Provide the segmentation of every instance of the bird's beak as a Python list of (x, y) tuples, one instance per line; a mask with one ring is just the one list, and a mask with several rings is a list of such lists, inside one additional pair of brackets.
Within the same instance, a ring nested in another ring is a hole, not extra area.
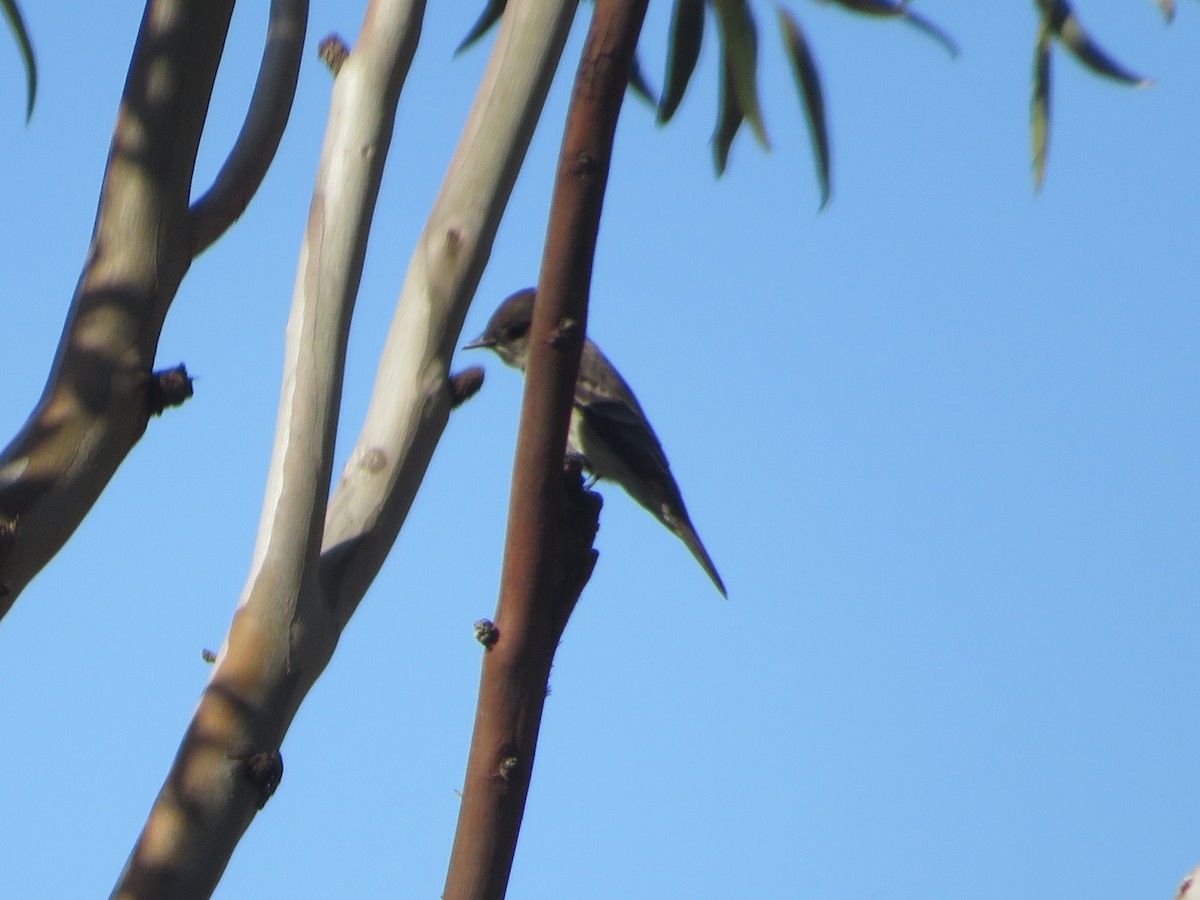
[(462, 349), (467, 350), (485, 348), (491, 348), (495, 346), (495, 341), (486, 337), (486, 335), (482, 335), (463, 345)]

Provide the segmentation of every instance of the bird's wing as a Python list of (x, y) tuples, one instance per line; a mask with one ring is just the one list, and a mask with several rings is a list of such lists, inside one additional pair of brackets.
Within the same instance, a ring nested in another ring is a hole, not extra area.
[(633, 482), (621, 480), (621, 485), (632, 498), (647, 509), (687, 545), (723, 596), (727, 596), (726, 589), (713, 563), (689, 518), (681, 493), (671, 473), (663, 450), (645, 417), (626, 402), (596, 395), (583, 387), (576, 392), (576, 408), (596, 437), (618, 456), (635, 477)]
[(669, 471), (669, 464), (660, 443), (645, 417), (636, 409), (623, 400), (599, 395), (580, 385), (576, 390), (575, 405), (595, 435), (609, 447), (619, 454), (622, 460), (639, 476), (657, 480), (657, 474), (664, 470)]
[(614, 450), (635, 473), (643, 477), (652, 477), (657, 471), (670, 468), (664, 451), (629, 385), (594, 343), (588, 338), (583, 349), (581, 364), (581, 375), (577, 383), (574, 400), (575, 405), (598, 438)]

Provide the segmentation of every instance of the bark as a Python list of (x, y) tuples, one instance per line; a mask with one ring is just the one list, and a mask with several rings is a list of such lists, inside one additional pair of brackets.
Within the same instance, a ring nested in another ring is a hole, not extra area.
[(648, 0), (598, 0), (576, 78), (559, 161), (535, 309), (517, 448), (499, 603), (492, 643), (484, 656), (480, 694), (458, 825), (444, 895), (449, 900), (504, 897), (530, 781), (551, 663), (574, 603), (591, 570), (578, 546), (578, 530), (563, 531), (566, 513), (562, 476), (567, 429), (585, 329), (590, 278), (615, 129)]
[(542, 109), (576, 9), (576, 0), (512, 0), (507, 6), (491, 56), (472, 109), (424, 229), (414, 249), (382, 355), (366, 419), (330, 501), (323, 541), (322, 575), (341, 626), (345, 624), (382, 565), (407, 514), (455, 403), (456, 391), (448, 388), (446, 375), (470, 303), (490, 255), (494, 238)]
[(518, 0), (511, 5), (450, 169), (413, 258), (381, 363), (367, 423), (326, 510), (336, 411), (349, 318), (403, 75), (416, 44), (422, 3), (377, 0), (370, 4), (359, 40), (336, 77), (326, 142), (301, 257), (286, 357), (284, 393), (259, 537), (248, 580), (226, 642), (167, 778), (115, 891), (119, 897), (203, 896), (213, 890), (238, 841), (282, 777), (281, 742), (300, 704), (332, 655), (340, 633), (390, 550), (453, 405), (469, 393), (473, 378), (449, 378), (450, 356), (551, 81), (575, 5), (561, 0)]
[[(196, 156), (234, 0), (150, 0), (137, 38), (107, 162), (93, 236), (46, 387), (29, 419), (0, 455), (0, 618), (7, 612), (26, 585), (66, 543), (145, 430), (149, 417), (162, 409), (159, 380), (151, 370), (164, 318), (196, 251), (197, 215), (188, 207)], [(254, 142), (239, 141), (238, 158), (253, 162), (235, 179), (243, 207), (257, 188), (271, 160), (290, 107), (307, 7), (305, 0), (275, 0), (271, 21), (288, 23), (263, 59), (272, 59), (270, 79), (262, 75), (246, 128), (257, 136)], [(207, 243), (215, 239), (233, 219), (203, 215)], [(260, 127), (253, 124), (265, 108), (272, 108), (272, 122)]]
[(211, 188), (193, 204), (191, 211), (193, 256), (197, 256), (218, 239), (246, 209), (264, 178), (281, 140), (291, 111), (303, 52), (308, 13), (308, 0), (272, 0), (263, 56), (245, 122)]
[(336, 639), (318, 579), (318, 556), (330, 477), (348, 330), (362, 268), (370, 223), (393, 130), (395, 109), (419, 36), (425, 3), (381, 0), (369, 5), (356, 47), (335, 80), (329, 122), (299, 262), (292, 311), (287, 328), (284, 380), (274, 449), (257, 545), (242, 598), (206, 689), (169, 774), (115, 890), (114, 897), (203, 897), (213, 892), (241, 836), (283, 776), (279, 747), (302, 693), (295, 690), (301, 680), (312, 681), (331, 655)]

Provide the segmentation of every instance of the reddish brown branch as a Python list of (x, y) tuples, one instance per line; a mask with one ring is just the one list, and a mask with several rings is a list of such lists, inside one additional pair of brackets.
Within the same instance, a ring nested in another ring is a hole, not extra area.
[(562, 471), (568, 422), (585, 329), (590, 278), (615, 129), (648, 0), (597, 0), (575, 83), (560, 156), (532, 328), (531, 348), (516, 456), (500, 598), (495, 625), (499, 637), (484, 657), (479, 701), (462, 802), (444, 896), (453, 900), (504, 896), (527, 795), (551, 662), (574, 603), (594, 563), (589, 540), (581, 552), (578, 536), (586, 527), (563, 528), (564, 519), (580, 522), (564, 502)]

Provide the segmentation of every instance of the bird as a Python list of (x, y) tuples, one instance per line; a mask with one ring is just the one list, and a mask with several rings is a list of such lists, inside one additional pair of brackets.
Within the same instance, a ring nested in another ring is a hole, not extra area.
[[(728, 597), (724, 584), (691, 521), (662, 446), (629, 385), (593, 341), (585, 337), (568, 432), (567, 456), (577, 458), (593, 480), (608, 480), (616, 483), (686, 545), (723, 597)], [(464, 349), (490, 349), (506, 364), (525, 372), (536, 289), (526, 288), (507, 297), (497, 308), (480, 336), (464, 345)]]

